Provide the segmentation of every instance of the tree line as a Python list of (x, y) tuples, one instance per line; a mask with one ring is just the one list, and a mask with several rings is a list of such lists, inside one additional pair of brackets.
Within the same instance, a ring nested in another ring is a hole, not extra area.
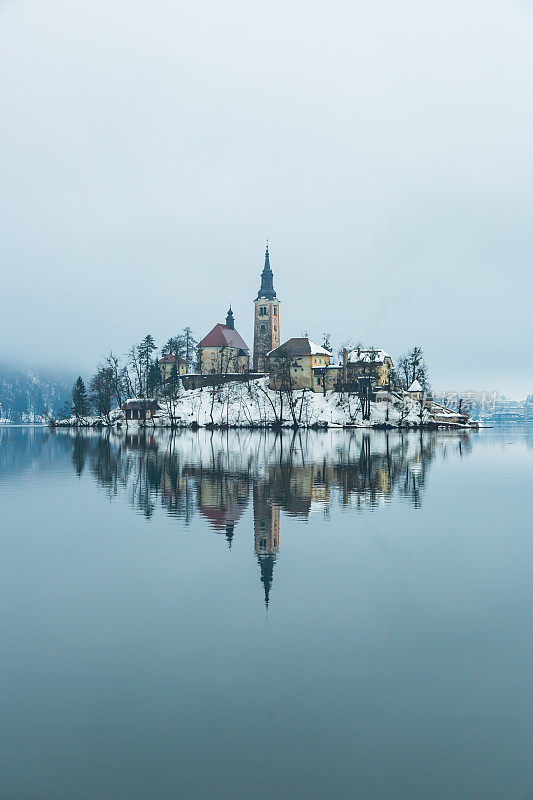
[[(120, 407), (129, 398), (156, 398), (174, 400), (180, 390), (180, 384), (177, 364), (181, 359), (187, 371), (191, 371), (197, 364), (197, 342), (190, 327), (186, 326), (182, 331), (171, 337), (163, 344), (159, 351), (152, 335), (148, 334), (138, 343), (132, 346), (124, 358), (111, 352), (103, 362), (99, 364), (87, 387), (82, 377), (78, 377), (73, 386), (70, 399), (60, 411), (60, 417), (65, 418), (73, 416), (79, 421), (88, 416), (93, 412), (109, 424), (111, 411), (116, 407)], [(163, 381), (159, 359), (169, 355), (173, 356), (174, 360), (167, 380)]]
[[(169, 415), (173, 419), (175, 406), (182, 390), (178, 364), (182, 362), (187, 373), (198, 366), (198, 343), (194, 337), (191, 329), (187, 326), (179, 333), (169, 338), (159, 350), (152, 335), (148, 334), (122, 358), (111, 352), (103, 363), (99, 364), (87, 387), (80, 375), (72, 388), (71, 397), (60, 412), (61, 419), (73, 416), (79, 421), (94, 413), (109, 424), (112, 408), (121, 407), (127, 398), (153, 398), (163, 402)], [(415, 346), (399, 359), (390, 376), (389, 390), (407, 389), (417, 379), (423, 391), (429, 393), (428, 373), (421, 347)], [(303, 400), (298, 413), (294, 393), (290, 354), (279, 356), (271, 366), (271, 374), (280, 397), (282, 419), (284, 398), (296, 426), (300, 420), (303, 407)], [(372, 357), (358, 385), (364, 418), (370, 417)], [(164, 377), (159, 363), (160, 357), (173, 356), (170, 371)], [(330, 335), (325, 333), (323, 339), (325, 349), (332, 351)], [(378, 355), (378, 349), (360, 347), (366, 351)], [(325, 367), (322, 388), (326, 392)], [(212, 390), (214, 404), (215, 392), (215, 381)]]

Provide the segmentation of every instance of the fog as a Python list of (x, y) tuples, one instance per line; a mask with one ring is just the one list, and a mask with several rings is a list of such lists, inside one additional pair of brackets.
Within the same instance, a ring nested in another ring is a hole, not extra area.
[(0, 359), (89, 372), (111, 348), (121, 354), (149, 331), (159, 344), (188, 324), (199, 338), (224, 317), (231, 300), (238, 329), (251, 347), (252, 313), (267, 236), (281, 311), (281, 339), (306, 332), (320, 343), (326, 330), (336, 346), (348, 339), (383, 348), (396, 357), (416, 343), (423, 347), (435, 389), (498, 389), (516, 397), (533, 392), (531, 304), (533, 79), (533, 5), (515, 0), (430, 3), (421, 0), (358, 2), (176, 2), (13, 0), (0, 3), (0, 144), (0, 252), (2, 301)]

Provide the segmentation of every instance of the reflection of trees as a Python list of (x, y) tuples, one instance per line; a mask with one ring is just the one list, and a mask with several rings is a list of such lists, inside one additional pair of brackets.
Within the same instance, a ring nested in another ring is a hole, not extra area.
[(254, 510), (277, 508), (294, 517), (305, 518), (316, 508), (324, 509), (337, 501), (342, 506), (358, 509), (375, 509), (396, 495), (418, 508), (422, 502), (429, 467), (438, 453), (444, 458), (451, 449), (463, 457), (471, 448), (471, 439), (466, 435), (452, 437), (435, 432), (407, 433), (347, 432), (325, 439), (323, 434), (304, 433), (239, 435), (227, 432), (217, 436), (213, 432), (161, 433), (151, 431), (123, 435), (107, 432), (98, 435), (84, 432), (64, 436), (76, 473), (81, 475), (87, 462), (94, 477), (111, 499), (122, 491), (136, 511), (150, 518), (158, 506), (188, 523), (196, 512), (206, 519), (212, 530), (225, 534), (230, 544), (236, 526), (249, 504), (251, 487), (254, 491)]
[(72, 453), (72, 463), (79, 478), (84, 470), (87, 453), (89, 448), (88, 439), (82, 435), (76, 435), (74, 442)]
[(30, 469), (33, 463), (52, 461), (62, 449), (79, 477), (92, 476), (110, 499), (124, 497), (135, 511), (149, 520), (159, 509), (188, 525), (195, 515), (204, 519), (213, 532), (224, 534), (230, 547), (238, 525), (251, 507), (253, 518), (253, 551), (257, 559), (265, 603), (268, 607), (280, 544), (281, 514), (298, 519), (308, 519), (312, 511), (339, 508), (374, 511), (394, 498), (419, 508), (422, 503), (430, 466), (437, 456), (445, 458), (452, 453), (463, 459), (472, 449), (472, 438), (467, 434), (458, 435), (436, 432), (404, 432), (350, 431), (321, 433), (302, 431), (282, 433), (239, 431), (156, 431), (148, 429), (134, 434), (107, 430), (101, 433), (89, 430), (46, 432), (21, 436), (18, 432), (0, 433), (3, 443), (12, 436), (14, 447), (0, 448), (0, 473), (19, 468)]
[(53, 437), (48, 428), (22, 428), (1, 425), (0, 430), (0, 479), (5, 476), (12, 477), (30, 470), (37, 465), (48, 467), (57, 459), (58, 453), (62, 451), (62, 446)]

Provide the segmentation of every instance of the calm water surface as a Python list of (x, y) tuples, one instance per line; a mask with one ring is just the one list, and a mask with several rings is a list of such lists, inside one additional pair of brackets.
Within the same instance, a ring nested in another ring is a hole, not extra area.
[(0, 800), (167, 800), (171, 798), (359, 798), (375, 800), (533, 798), (533, 517), (530, 500), (533, 474), (533, 432), (526, 429), (489, 430), (470, 435), (339, 432), (288, 434), (193, 432), (139, 436), (0, 428), (0, 587), (2, 607), (0, 638)]

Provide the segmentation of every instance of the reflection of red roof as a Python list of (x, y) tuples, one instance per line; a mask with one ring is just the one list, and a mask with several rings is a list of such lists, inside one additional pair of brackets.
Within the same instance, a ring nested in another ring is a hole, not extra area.
[(185, 364), (185, 360), (182, 357), (178, 356), (177, 357), (172, 354), (168, 354), (159, 359), (159, 364), (167, 363), (171, 363)]
[(200, 513), (208, 520), (211, 527), (218, 532), (225, 532), (227, 525), (236, 525), (247, 506), (247, 499), (241, 503), (237, 502), (225, 508), (202, 504), (199, 504)]
[(217, 324), (204, 338), (200, 343), (200, 347), (230, 347), (244, 350), (247, 354), (249, 350), (245, 342), (237, 331), (223, 324)]

